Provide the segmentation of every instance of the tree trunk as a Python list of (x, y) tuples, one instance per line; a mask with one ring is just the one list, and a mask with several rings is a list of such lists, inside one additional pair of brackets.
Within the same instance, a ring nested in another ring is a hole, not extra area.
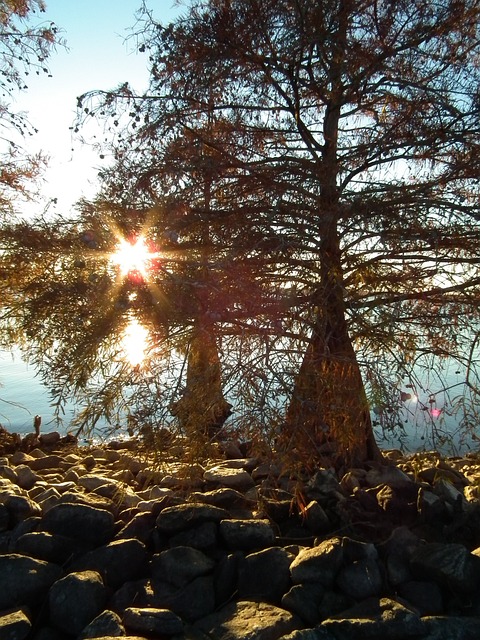
[(337, 236), (330, 229), (330, 233), (326, 232), (322, 245), (321, 258), (322, 270), (321, 281), (315, 294), (316, 317), (315, 326), (295, 383), (282, 439), (287, 442), (289, 451), (295, 450), (303, 462), (320, 461), (325, 458), (339, 466), (353, 466), (369, 460), (380, 459), (381, 455), (374, 438), (368, 404), (360, 370), (348, 331), (345, 313), (344, 292), (342, 279), (340, 249)]
[(231, 413), (231, 404), (226, 401), (223, 395), (221, 379), (221, 369), (217, 346), (214, 335), (213, 327), (198, 324), (195, 328), (190, 342), (187, 360), (186, 390), (182, 397), (171, 407), (172, 414), (176, 416), (183, 431), (191, 438), (203, 439), (215, 436)]

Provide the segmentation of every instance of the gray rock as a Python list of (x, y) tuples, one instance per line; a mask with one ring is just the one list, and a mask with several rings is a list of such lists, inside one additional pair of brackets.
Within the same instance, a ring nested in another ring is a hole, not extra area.
[(377, 561), (372, 559), (365, 559), (356, 561), (342, 568), (337, 576), (336, 583), (341, 590), (349, 596), (358, 600), (365, 599), (380, 594), (383, 583), (379, 567)]
[(7, 508), (10, 514), (10, 521), (15, 524), (31, 517), (40, 516), (42, 512), (41, 507), (27, 496), (13, 495), (7, 498), (4, 502), (5, 507)]
[(368, 486), (373, 487), (381, 485), (387, 485), (392, 488), (401, 488), (407, 485), (413, 485), (414, 483), (410, 477), (398, 467), (393, 465), (384, 466), (378, 465), (368, 471), (365, 477), (365, 481)]
[(214, 611), (215, 607), (215, 594), (213, 580), (212, 576), (201, 576), (181, 588), (176, 587), (170, 583), (157, 583), (152, 582), (153, 594), (148, 596), (148, 605), (156, 608), (165, 609), (169, 609), (188, 622), (192, 622), (208, 615)]
[(0, 532), (7, 531), (10, 526), (10, 514), (6, 506), (2, 503), (0, 503)]
[(84, 640), (108, 636), (113, 637), (125, 636), (126, 635), (122, 620), (119, 615), (114, 612), (109, 610), (105, 610), (87, 625), (79, 635), (77, 640)]
[(15, 610), (0, 616), (0, 636), (1, 640), (24, 640), (30, 632), (32, 625), (29, 618), (23, 609), (17, 609)]
[(217, 563), (214, 572), (214, 587), (216, 603), (217, 607), (222, 606), (232, 598), (237, 591), (239, 570), (240, 563), (244, 560), (244, 554), (238, 551), (221, 558)]
[(319, 605), (323, 598), (325, 591), (321, 584), (309, 583), (299, 585), (294, 585), (283, 597), (281, 601), (282, 607), (299, 616), (307, 625), (312, 626), (320, 622), (320, 616)]
[(256, 486), (252, 477), (246, 470), (239, 468), (233, 468), (220, 466), (216, 466), (205, 471), (203, 477), (206, 482), (208, 482), (225, 487), (235, 489), (241, 491), (245, 491)]
[(229, 517), (228, 511), (211, 505), (203, 504), (182, 504), (182, 505), (167, 507), (158, 515), (156, 522), (157, 529), (162, 533), (170, 535), (176, 534), (183, 530), (194, 527), (206, 522), (219, 522), (224, 519)]
[(381, 599), (373, 598), (360, 603), (346, 611), (342, 612), (336, 616), (323, 621), (321, 626), (333, 634), (335, 638), (343, 640), (358, 640), (362, 639), (375, 640), (404, 640), (408, 638), (417, 638), (422, 635), (425, 629), (418, 614), (395, 601), (385, 598)]
[(315, 628), (298, 630), (286, 635), (282, 636), (279, 640), (338, 640), (336, 636), (332, 635), (329, 631), (324, 628), (320, 627)]
[(34, 531), (25, 534), (19, 537), (14, 544), (13, 549), (15, 552), (49, 562), (53, 562), (62, 565), (69, 561), (76, 555), (87, 550), (76, 540), (64, 536), (51, 534), (46, 532), (38, 532)]
[(15, 471), (17, 475), (18, 480), (17, 481), (19, 486), (25, 490), (29, 490), (33, 488), (36, 483), (41, 477), (33, 471), (29, 466), (24, 464), (21, 464), (15, 467)]
[(479, 621), (478, 617), (449, 617), (434, 616), (430, 617), (424, 617), (422, 621), (427, 631), (422, 640), (478, 640), (479, 636)]
[(213, 551), (217, 544), (218, 538), (218, 525), (213, 522), (206, 522), (191, 529), (184, 531), (182, 531), (170, 538), (169, 543), (170, 547), (181, 546), (192, 547), (199, 550), (206, 551)]
[(63, 575), (63, 571), (58, 565), (31, 558), (18, 554), (0, 555), (0, 610), (4, 610), (25, 605), (32, 606), (39, 604), (46, 595), (51, 585)]
[(442, 593), (437, 583), (433, 582), (417, 581), (412, 581), (414, 580), (398, 585), (398, 595), (409, 604), (413, 606), (422, 616), (433, 615), (440, 615), (444, 612)]
[(50, 469), (61, 469), (63, 459), (60, 455), (45, 455), (42, 457), (34, 458), (33, 460), (29, 460), (25, 462), (33, 471), (36, 471)]
[(58, 431), (54, 431), (52, 432), (44, 433), (39, 436), (39, 441), (42, 446), (51, 447), (59, 443), (61, 437)]
[(295, 559), (292, 563), (290, 568), (292, 580), (294, 584), (309, 582), (317, 582), (325, 586), (331, 586), (333, 583), (342, 565), (344, 552), (343, 553), (342, 542), (339, 538), (335, 537), (324, 541), (314, 547), (301, 550)]
[(107, 586), (117, 589), (126, 582), (146, 577), (148, 569), (148, 560), (145, 545), (136, 539), (117, 540), (89, 552), (76, 560), (70, 567), (70, 571), (95, 571), (99, 573)]
[(49, 626), (45, 626), (39, 629), (33, 636), (32, 640), (65, 640), (65, 635), (60, 631)]
[(112, 538), (114, 531), (114, 518), (111, 512), (83, 504), (65, 503), (61, 503), (51, 508), (44, 516), (42, 520), (42, 529), (54, 534), (58, 534), (77, 539), (93, 545), (101, 545), (106, 543)]
[(190, 547), (173, 547), (153, 556), (152, 563), (152, 582), (167, 582), (178, 588), (183, 587), (194, 579), (212, 572), (215, 565), (215, 562), (200, 551)]
[(363, 542), (346, 537), (342, 538), (342, 546), (344, 553), (344, 558), (346, 562), (353, 562), (359, 560), (378, 560), (378, 552), (374, 544)]
[(301, 626), (300, 622), (290, 613), (278, 607), (264, 603), (247, 601), (239, 601), (230, 603), (217, 612), (197, 622), (194, 626), (214, 640), (276, 640)]
[(155, 525), (155, 516), (149, 512), (142, 512), (136, 514), (119, 532), (115, 537), (118, 539), (127, 539), (134, 538), (146, 544), (150, 542)]
[(419, 547), (413, 554), (410, 563), (413, 573), (419, 580), (430, 579), (436, 581), (445, 586), (463, 593), (475, 592), (479, 584), (480, 572), (480, 558), (471, 554), (462, 544), (429, 543)]
[(275, 534), (268, 520), (253, 520), (227, 519), (221, 521), (219, 527), (220, 535), (228, 549), (235, 550), (251, 551), (266, 548), (273, 545), (275, 538)]
[(243, 507), (254, 506), (254, 502), (245, 497), (243, 493), (234, 489), (224, 487), (202, 493), (196, 493), (192, 494), (191, 499), (195, 501), (196, 500), (228, 510)]
[(332, 527), (328, 516), (322, 507), (317, 501), (314, 500), (309, 502), (309, 503), (303, 511), (302, 516), (308, 529), (315, 534), (319, 534), (327, 532)]
[(49, 608), (50, 620), (53, 626), (68, 634), (77, 635), (95, 618), (99, 615), (104, 608), (107, 597), (107, 592), (101, 577), (97, 572), (85, 571), (86, 572), (71, 573), (54, 583), (49, 592)]
[(126, 608), (124, 615), (124, 622), (127, 629), (132, 631), (151, 635), (170, 636), (183, 633), (184, 623), (176, 614), (167, 609), (143, 608)]
[(277, 547), (273, 547), (248, 555), (240, 564), (239, 570), (238, 591), (239, 598), (243, 600), (261, 600), (273, 604), (279, 604), (283, 596), (289, 589), (291, 585), (290, 574), (290, 565), (295, 557), (284, 549)]

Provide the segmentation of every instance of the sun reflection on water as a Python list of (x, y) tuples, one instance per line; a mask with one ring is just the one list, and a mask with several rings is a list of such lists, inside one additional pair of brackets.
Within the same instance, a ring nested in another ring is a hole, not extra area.
[(136, 318), (132, 318), (124, 331), (121, 343), (126, 359), (130, 365), (137, 366), (141, 364), (145, 358), (148, 341), (148, 331)]

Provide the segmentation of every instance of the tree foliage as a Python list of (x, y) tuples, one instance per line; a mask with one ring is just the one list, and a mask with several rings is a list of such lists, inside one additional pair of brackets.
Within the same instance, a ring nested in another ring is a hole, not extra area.
[[(144, 95), (135, 95), (128, 85), (81, 97), (79, 123), (94, 116), (104, 119), (115, 164), (104, 172), (100, 197), (91, 204), (91, 220), (106, 210), (126, 235), (139, 227), (131, 213), (141, 211), (141, 222), (161, 251), (175, 238), (167, 267), (151, 278), (167, 303), (164, 335), (191, 335), (208, 320), (208, 333), (219, 347), (224, 381), (234, 353), (237, 360), (234, 395), (243, 402), (255, 388), (257, 398), (286, 396), (279, 441), (302, 457), (329, 455), (350, 464), (379, 456), (371, 428), (372, 402), (383, 421), (391, 405), (398, 405), (399, 384), (405, 375), (411, 387), (417, 384), (415, 364), (422, 358), (451, 357), (465, 364), (467, 389), (475, 396), (478, 392), (473, 366), (478, 338), (479, 258), (478, 208), (479, 76), (479, 0), (388, 0), (201, 0), (192, 2), (181, 17), (170, 25), (159, 25), (144, 2), (138, 32), (151, 67), (150, 86)], [(141, 319), (153, 305), (142, 300), (137, 309)]]
[(28, 89), (28, 75), (49, 74), (47, 60), (52, 50), (59, 41), (58, 28), (52, 23), (41, 23), (36, 26), (31, 26), (32, 20), (45, 11), (45, 3), (41, 0), (1, 0), (0, 5), (0, 161), (0, 210), (4, 213), (12, 213), (15, 208), (15, 199), (19, 196), (28, 197), (33, 182), (38, 178), (46, 161), (41, 155), (31, 156), (23, 150), (23, 138), (34, 133), (35, 129), (29, 122), (26, 114), (14, 111), (11, 100), (16, 92)]

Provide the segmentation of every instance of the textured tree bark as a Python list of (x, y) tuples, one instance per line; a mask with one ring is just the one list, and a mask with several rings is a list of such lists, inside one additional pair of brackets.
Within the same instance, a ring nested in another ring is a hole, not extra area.
[(172, 414), (177, 417), (181, 429), (189, 436), (202, 438), (215, 436), (223, 425), (225, 421), (231, 413), (231, 404), (224, 399), (221, 378), (221, 367), (217, 346), (212, 327), (197, 325), (194, 329), (194, 333), (190, 342), (187, 360), (186, 387), (184, 395), (171, 408)]

